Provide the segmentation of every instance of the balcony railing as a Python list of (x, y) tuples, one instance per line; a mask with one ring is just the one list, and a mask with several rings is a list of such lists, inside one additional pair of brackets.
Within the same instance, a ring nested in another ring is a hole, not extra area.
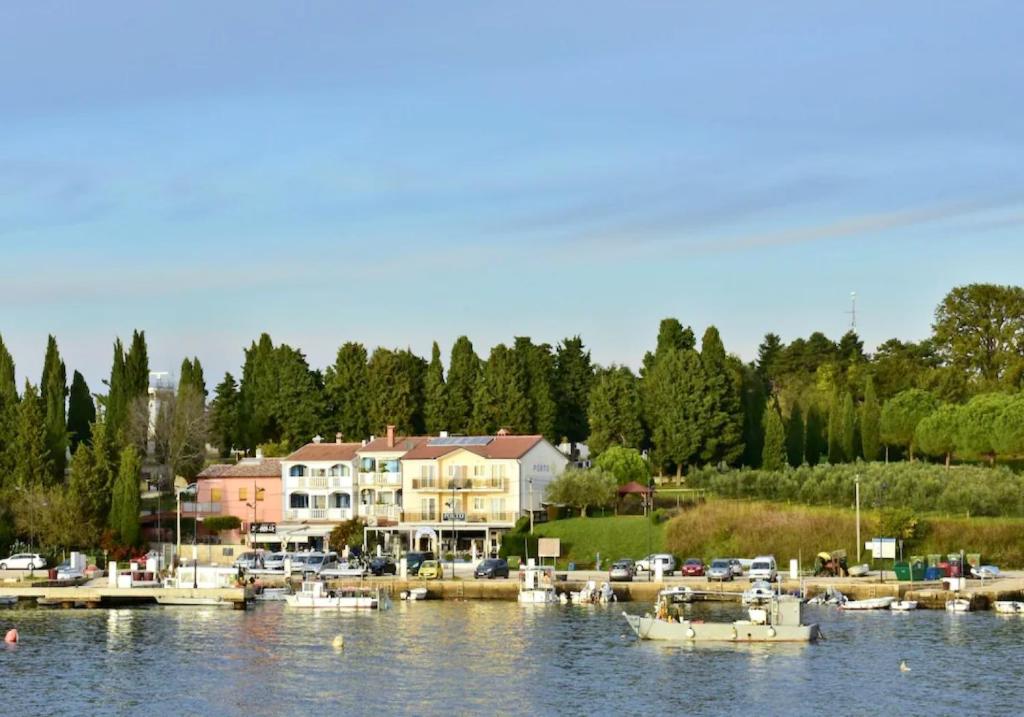
[(291, 521), (306, 520), (342, 521), (351, 519), (352, 515), (352, 508), (328, 508), (326, 509), (308, 508), (302, 509), (285, 509), (284, 514), (285, 520)]
[(374, 504), (372, 505), (359, 505), (359, 512), (360, 516), (382, 518), (401, 521), (403, 518), (403, 511), (401, 506), (395, 505)]
[[(511, 523), (516, 518), (512, 512), (470, 511), (462, 513), (457, 510), (455, 524), (460, 525), (479, 523)], [(450, 513), (442, 511), (428, 512), (405, 511), (404, 516), (404, 522), (410, 523), (421, 522), (444, 523), (452, 523)], [(442, 520), (445, 516), (448, 520)]]
[(402, 483), (401, 474), (397, 472), (361, 472), (359, 475), (359, 486), (386, 486), (401, 487)]
[(194, 514), (221, 514), (221, 502), (181, 502), (181, 515), (184, 517)]
[(291, 477), (286, 478), (286, 484), (293, 489), (316, 489), (349, 488), (352, 484), (350, 476), (311, 476)]
[(427, 490), (450, 491), (454, 490), (477, 491), (492, 491), (507, 492), (509, 483), (507, 478), (449, 478), (441, 480), (426, 478), (422, 479), (412, 479), (412, 490)]

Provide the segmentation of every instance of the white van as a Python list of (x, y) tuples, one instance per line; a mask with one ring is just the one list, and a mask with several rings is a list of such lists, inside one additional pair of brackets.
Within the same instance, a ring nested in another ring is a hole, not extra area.
[(772, 582), (776, 581), (777, 573), (777, 568), (774, 556), (758, 556), (752, 561), (748, 574), (749, 580), (752, 582), (762, 580)]

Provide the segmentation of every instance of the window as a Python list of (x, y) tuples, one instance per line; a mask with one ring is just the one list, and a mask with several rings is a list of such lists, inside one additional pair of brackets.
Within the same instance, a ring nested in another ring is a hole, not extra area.
[(432, 465), (421, 465), (420, 470), (420, 475), (421, 479), (426, 480), (430, 480), (434, 478), (435, 471), (435, 467)]
[(221, 501), (222, 497), (222, 490), (219, 488), (212, 488), (211, 491), (210, 502), (217, 502)]
[(264, 501), (265, 499), (266, 488), (258, 487), (255, 492), (255, 500), (259, 502), (260, 501)]
[(293, 509), (305, 509), (309, 507), (309, 495), (302, 493), (291, 493), (289, 500), (289, 507)]
[(362, 458), (360, 461), (360, 472), (374, 472), (376, 469), (376, 464), (375, 459), (371, 458)]
[(331, 507), (338, 509), (346, 509), (351, 507), (351, 499), (349, 495), (345, 493), (333, 493), (331, 496)]
[(473, 466), (473, 478), (481, 478), (485, 476), (486, 465), (482, 464), (477, 464)]
[(329, 476), (334, 477), (342, 477), (350, 475), (350, 470), (349, 466), (342, 464), (334, 464), (329, 470)]
[(472, 507), (474, 511), (479, 512), (486, 510), (486, 506), (485, 499), (481, 497), (474, 497), (473, 500)]
[(238, 490), (238, 501), (248, 501), (248, 491), (247, 487), (240, 487)]
[(466, 477), (467, 470), (466, 466), (449, 465), (448, 470), (448, 475), (450, 478), (461, 479)]
[(436, 513), (436, 500), (433, 498), (423, 498), (421, 501), (421, 519), (428, 520), (434, 520)]
[(323, 495), (315, 495), (311, 497), (313, 498), (312, 507), (315, 509), (327, 509), (327, 496)]
[(293, 477), (303, 477), (307, 475), (307, 467), (304, 465), (296, 465), (291, 467), (289, 475)]
[(501, 479), (505, 478), (506, 474), (506, 465), (504, 464), (491, 465), (491, 477), (494, 478)]
[(390, 459), (383, 463), (382, 470), (383, 472), (396, 473), (400, 472), (400, 463), (399, 459)]
[(491, 513), (497, 515), (505, 513), (505, 498), (492, 498), (491, 501)]
[(326, 477), (327, 473), (325, 469), (321, 468), (317, 469), (312, 469), (312, 476), (317, 477)]

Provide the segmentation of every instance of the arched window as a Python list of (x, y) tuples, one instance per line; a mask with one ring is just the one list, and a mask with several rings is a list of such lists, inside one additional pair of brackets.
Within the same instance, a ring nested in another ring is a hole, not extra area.
[(375, 503), (375, 491), (371, 489), (365, 489), (361, 491), (360, 497), (360, 501), (362, 505), (371, 505)]
[(351, 498), (349, 494), (345, 493), (331, 493), (331, 507), (334, 508), (347, 509), (351, 507)]
[(307, 466), (299, 464), (291, 467), (290, 472), (290, 476), (295, 477), (303, 477), (307, 475), (308, 471)]
[(336, 477), (345, 477), (350, 475), (350, 469), (348, 465), (338, 463), (332, 466), (329, 470), (329, 476)]
[(291, 493), (289, 501), (289, 507), (293, 509), (304, 509), (309, 507), (309, 496), (304, 493)]

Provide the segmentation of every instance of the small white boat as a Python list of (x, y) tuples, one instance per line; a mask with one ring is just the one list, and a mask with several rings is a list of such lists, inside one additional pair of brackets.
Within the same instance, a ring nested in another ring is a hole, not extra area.
[(808, 642), (816, 640), (821, 634), (817, 624), (802, 624), (802, 604), (798, 598), (787, 596), (776, 596), (769, 604), (749, 609), (749, 619), (725, 623), (686, 620), (680, 613), (678, 608), (672, 608), (665, 602), (660, 602), (655, 616), (647, 615), (643, 616), (622, 614), (639, 639), (699, 642)]
[(918, 609), (918, 602), (911, 600), (894, 600), (890, 606), (890, 610), (900, 612), (905, 612)]
[(525, 604), (556, 604), (561, 602), (553, 585), (553, 568), (530, 565), (520, 569), (520, 586), (518, 596), (518, 602)]
[(1018, 601), (995, 601), (994, 606), (996, 612), (1004, 614), (1013, 614), (1024, 613), (1024, 602)]
[(870, 569), (868, 564), (858, 564), (860, 565), (849, 566), (848, 573), (850, 577), (862, 577), (867, 575)]
[(690, 603), (694, 601), (696, 597), (696, 592), (691, 588), (687, 586), (676, 586), (660, 591), (658, 600), (664, 599), (669, 604)]
[(400, 593), (400, 599), (408, 601), (418, 601), (427, 599), (427, 589), (423, 587), (417, 587)]
[(607, 604), (616, 600), (616, 596), (607, 582), (603, 582), (599, 588), (595, 580), (589, 580), (580, 591), (570, 593), (569, 601), (575, 604), (586, 605)]
[(166, 606), (225, 606), (229, 607), (233, 606), (233, 602), (222, 598), (218, 596), (200, 596), (196, 597), (186, 596), (158, 595), (155, 598), (158, 604)]
[(946, 600), (945, 609), (950, 612), (955, 612), (960, 613), (973, 611), (970, 599), (960, 598), (954, 598), (956, 599)]
[(747, 590), (742, 593), (741, 600), (742, 605), (748, 606), (768, 604), (776, 596), (771, 584), (766, 581), (757, 581)]
[(288, 606), (293, 608), (332, 609), (338, 610), (345, 609), (380, 609), (385, 602), (378, 590), (371, 588), (359, 588), (355, 587), (328, 589), (324, 583), (317, 581), (304, 581), (299, 592), (284, 596)]
[(848, 600), (839, 606), (842, 610), (870, 610), (889, 609), (895, 600), (893, 597), (880, 597), (861, 600)]
[(291, 594), (290, 588), (282, 587), (278, 587), (276, 588), (263, 588), (255, 594), (254, 599), (261, 602), (270, 601), (285, 601), (287, 595)]
[(982, 579), (995, 579), (1002, 576), (998, 567), (993, 565), (982, 565), (970, 569), (971, 574), (977, 578)]

